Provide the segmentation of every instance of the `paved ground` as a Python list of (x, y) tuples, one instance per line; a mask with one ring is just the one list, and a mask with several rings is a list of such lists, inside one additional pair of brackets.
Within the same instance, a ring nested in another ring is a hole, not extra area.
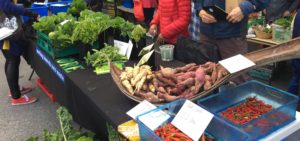
[(4, 64), (5, 60), (3, 57), (2, 53), (0, 53), (0, 93), (1, 91), (0, 98), (0, 141), (22, 141), (27, 139), (28, 137), (41, 135), (44, 129), (51, 130), (51, 131), (59, 128), (59, 124), (56, 118), (56, 114), (55, 112), (58, 106), (55, 104), (51, 103), (49, 99), (44, 94), (37, 86), (35, 82), (37, 78), (36, 74), (31, 81), (28, 81), (28, 78), (31, 72), (31, 68), (26, 64), (23, 59), (20, 68), (20, 85), (30, 85), (34, 87), (34, 90), (29, 94), (39, 97), (39, 102), (30, 105), (20, 106), (10, 106), (10, 99), (7, 94), (8, 94), (8, 88), (5, 75), (4, 74)]

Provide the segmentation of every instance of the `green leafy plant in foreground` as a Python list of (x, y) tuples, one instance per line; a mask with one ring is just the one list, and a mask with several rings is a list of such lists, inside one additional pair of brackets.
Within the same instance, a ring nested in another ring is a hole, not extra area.
[[(56, 131), (52, 132), (50, 132), (46, 130), (43, 131), (43, 135), (44, 141), (93, 141), (94, 134), (89, 132), (90, 133), (82, 133), (74, 128), (73, 128), (71, 123), (73, 120), (72, 121), (72, 117), (69, 113), (66, 108), (62, 107), (60, 107), (56, 112), (60, 125), (60, 129)], [(38, 141), (38, 137), (32, 137), (28, 139), (26, 140), (28, 141)]]

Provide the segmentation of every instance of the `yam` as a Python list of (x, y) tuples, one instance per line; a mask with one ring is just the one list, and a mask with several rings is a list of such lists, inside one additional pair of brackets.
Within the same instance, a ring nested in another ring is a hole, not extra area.
[(196, 65), (195, 63), (192, 63), (188, 64), (182, 67), (176, 68), (176, 71), (179, 72), (186, 72), (192, 67)]
[(161, 70), (161, 74), (166, 78), (173, 78), (174, 77), (176, 72), (177, 72), (176, 69), (168, 68), (169, 67), (165, 68), (162, 66), (160, 66)]
[(156, 73), (156, 78), (160, 81), (166, 84), (167, 85), (171, 86), (175, 86), (176, 84), (170, 79), (164, 78), (161, 73)]
[(158, 97), (168, 102), (174, 101), (182, 97), (180, 96), (172, 96), (167, 94), (161, 93), (159, 91), (158, 96)]
[(189, 78), (195, 77), (195, 72), (191, 71), (189, 72), (183, 73), (183, 75), (177, 77), (177, 83), (179, 83)]

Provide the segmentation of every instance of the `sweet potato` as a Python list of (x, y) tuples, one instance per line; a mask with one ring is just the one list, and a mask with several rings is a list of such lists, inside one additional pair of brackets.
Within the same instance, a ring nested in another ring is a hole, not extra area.
[(167, 93), (167, 91), (162, 87), (158, 87), (157, 91), (161, 93)]
[(155, 103), (162, 101), (158, 98), (158, 96), (151, 92), (138, 91), (140, 92), (136, 92), (133, 94), (141, 98), (142, 99), (144, 99), (150, 102)]
[(182, 67), (176, 68), (176, 71), (179, 72), (186, 72), (192, 67), (196, 65), (195, 63), (192, 63), (188, 64)]
[(207, 74), (211, 74), (213, 72), (213, 68), (215, 64), (216, 63), (208, 62), (205, 64), (201, 65), (201, 67), (205, 70), (203, 71)]
[(159, 91), (158, 96), (159, 98), (163, 99), (168, 102), (170, 102), (178, 99), (182, 97), (180, 96), (172, 96), (167, 94), (161, 93)]
[(195, 86), (194, 91), (192, 91), (193, 94), (197, 94), (200, 90), (204, 84), (206, 82), (204, 81), (195, 80), (195, 84), (194, 88)]
[(130, 94), (133, 94), (134, 92), (132, 86), (128, 80), (124, 80), (123, 79), (122, 84)]
[(195, 79), (191, 77), (177, 84), (177, 86), (181, 85), (184, 86), (188, 86), (186, 87), (194, 85), (195, 81)]
[(212, 74), (211, 76), (212, 82), (213, 85), (217, 79), (217, 74), (218, 76), (217, 71), (218, 71), (216, 65), (214, 64)]
[(202, 67), (198, 67), (198, 68), (195, 72), (195, 79), (201, 82), (204, 82), (205, 78), (205, 73)]
[(176, 84), (170, 79), (164, 78), (161, 73), (156, 73), (155, 75), (158, 80), (170, 86), (175, 86)]
[(217, 66), (218, 71), (217, 80), (220, 80), (221, 79), (228, 74), (228, 72), (224, 67), (219, 64), (218, 63), (218, 68)]
[(195, 77), (195, 72), (191, 71), (190, 71), (188, 72), (187, 72), (182, 75), (177, 77), (177, 83), (179, 83), (189, 78), (191, 78)]
[(212, 82), (211, 76), (207, 75), (205, 75), (205, 81), (209, 81)]
[(160, 66), (161, 70), (161, 74), (166, 78), (173, 78), (174, 77), (176, 72), (177, 72), (176, 69), (168, 68), (169, 67), (165, 68), (162, 66)]
[(191, 67), (187, 70), (187, 72), (192, 71), (196, 71), (197, 70), (199, 66), (196, 65)]
[(204, 88), (205, 91), (210, 89), (212, 86), (212, 82), (210, 81), (205, 81)]

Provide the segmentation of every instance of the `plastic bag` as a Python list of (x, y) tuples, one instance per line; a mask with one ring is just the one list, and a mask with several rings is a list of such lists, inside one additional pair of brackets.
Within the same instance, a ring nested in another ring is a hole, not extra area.
[(134, 15), (137, 20), (137, 21), (141, 22), (144, 21), (144, 16), (142, 2), (141, 0), (134, 0), (134, 6), (133, 11), (134, 9)]

